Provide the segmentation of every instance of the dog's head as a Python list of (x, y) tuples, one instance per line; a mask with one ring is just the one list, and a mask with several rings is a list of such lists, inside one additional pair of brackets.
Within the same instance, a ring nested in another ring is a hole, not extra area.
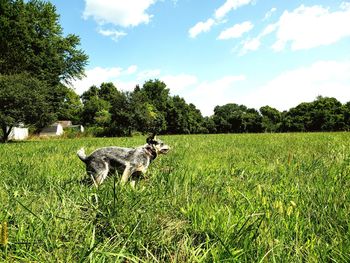
[(155, 134), (153, 132), (146, 140), (147, 144), (153, 148), (157, 154), (167, 154), (170, 149), (170, 147), (161, 141), (162, 140), (157, 139)]

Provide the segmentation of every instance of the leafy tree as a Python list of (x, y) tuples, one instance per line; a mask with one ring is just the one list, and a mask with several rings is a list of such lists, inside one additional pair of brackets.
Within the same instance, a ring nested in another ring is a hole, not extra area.
[(99, 98), (100, 98), (106, 101), (111, 102), (117, 97), (121, 95), (121, 91), (120, 93), (116, 87), (115, 87), (113, 83), (109, 82), (110, 83), (102, 83), (99, 88), (98, 93)]
[(301, 103), (296, 107), (291, 109), (287, 112), (283, 114), (281, 129), (283, 131), (302, 131), (300, 132), (309, 131), (335, 131), (344, 130), (346, 127), (345, 121), (344, 108), (342, 104), (334, 98), (323, 97), (319, 96), (315, 101), (307, 103)]
[(23, 124), (30, 125), (34, 127), (43, 127), (52, 121), (54, 117), (50, 112), (49, 108), (50, 106), (47, 102), (47, 91), (48, 89), (45, 83), (36, 79), (26, 74), (16, 74), (7, 76), (5, 75), (0, 75), (0, 124), (2, 132), (2, 141), (6, 142), (11, 129), (17, 125)]
[[(58, 86), (58, 88), (53, 91), (49, 90), (50, 95), (49, 96), (50, 100), (48, 101), (51, 107), (55, 107), (51, 111), (57, 113), (57, 119), (62, 120), (70, 120), (74, 123), (80, 123), (80, 120), (83, 108), (83, 105), (80, 99), (79, 95), (76, 94), (74, 90), (62, 84)], [(52, 92), (56, 92), (54, 96), (52, 96)], [(56, 99), (52, 102), (53, 97)]]
[(156, 79), (157, 80), (150, 80), (145, 82), (142, 89), (141, 90), (146, 96), (151, 103), (155, 106), (157, 110), (161, 112), (165, 112), (167, 108), (167, 104), (169, 97), (169, 89), (167, 88), (165, 83), (161, 81)]
[(99, 97), (99, 88), (96, 86), (94, 85), (90, 87), (87, 91), (83, 92), (83, 94), (81, 96), (82, 101), (85, 106), (85, 103), (92, 99), (94, 97)]
[(54, 87), (63, 81), (68, 82), (77, 78), (81, 78), (84, 74), (84, 68), (87, 62), (88, 56), (81, 50), (77, 48), (81, 41), (78, 36), (70, 34), (65, 37), (63, 35), (63, 31), (59, 23), (59, 16), (56, 12), (55, 6), (48, 2), (33, 0), (28, 1), (18, 0), (1, 0), (0, 3), (0, 63), (0, 74), (8, 75), (18, 73), (27, 72), (40, 80), (44, 80), (50, 87)]
[(259, 109), (262, 116), (262, 127), (263, 131), (268, 132), (275, 132), (279, 130), (279, 127), (281, 123), (281, 118), (282, 116), (280, 112), (276, 109), (269, 106), (264, 106)]
[(243, 123), (243, 132), (255, 133), (262, 132), (263, 128), (262, 127), (262, 118), (258, 111), (252, 108), (248, 108), (242, 115)]
[(92, 86), (85, 92), (81, 96), (84, 106), (82, 116), (83, 123), (88, 126), (97, 127), (101, 127), (98, 130), (99, 135), (103, 136), (130, 135), (133, 129), (133, 110), (130, 101), (130, 95), (127, 93), (118, 91), (113, 83), (102, 83), (100, 87)]
[(130, 102), (132, 110), (133, 116), (132, 114), (133, 127), (134, 129), (143, 133), (158, 132), (165, 129), (164, 125), (165, 123), (164, 119), (164, 114), (161, 114), (156, 108), (150, 101), (144, 92), (141, 92), (140, 86), (136, 86), (134, 90), (130, 95), (131, 100)]
[(348, 131), (350, 130), (350, 102), (348, 102), (343, 105), (344, 121), (345, 125), (344, 129)]
[[(78, 112), (74, 112), (73, 108), (77, 105), (77, 101), (74, 102), (75, 106), (69, 107), (69, 100), (73, 99), (72, 94), (61, 83), (70, 83), (72, 80), (81, 78), (84, 74), (84, 68), (87, 62), (88, 57), (83, 51), (78, 48), (80, 41), (78, 36), (71, 34), (63, 37), (63, 31), (59, 23), (59, 16), (56, 12), (55, 6), (50, 3), (45, 1), (33, 0), (28, 1), (20, 0), (0, 0), (0, 7), (0, 74), (5, 75), (12, 75), (25, 73), (43, 82), (39, 85), (46, 88), (45, 94), (45, 98), (48, 105), (45, 109), (51, 121), (58, 117), (75, 117)], [(37, 127), (42, 126), (47, 122), (43, 120), (42, 125), (37, 124)], [(14, 108), (13, 111), (20, 111), (20, 108)], [(21, 107), (19, 103), (12, 107)], [(37, 104), (40, 105), (40, 99)]]
[(178, 97), (180, 96), (175, 96), (171, 98), (172, 99), (168, 102), (167, 111), (167, 132), (171, 134), (186, 134), (190, 133), (189, 120), (189, 111), (188, 106), (183, 98)]
[(248, 132), (262, 132), (262, 124), (261, 126), (262, 119), (258, 111), (254, 110), (256, 109), (248, 108), (243, 105), (233, 104), (235, 103), (230, 103), (222, 106), (216, 106), (214, 110), (214, 114), (213, 119), (216, 125), (217, 132), (222, 133), (227, 133), (231, 132), (235, 133)]
[(101, 116), (102, 112), (108, 112), (111, 107), (110, 103), (102, 99), (101, 99), (97, 96), (92, 96), (88, 99), (90, 100), (85, 100), (84, 103), (82, 114), (82, 121), (84, 125), (92, 126), (98, 124), (98, 116)]
[(166, 119), (166, 115), (169, 98), (170, 98), (169, 93), (169, 89), (167, 88), (165, 83), (161, 81), (156, 79), (157, 80), (150, 80), (145, 82), (140, 90), (140, 92), (144, 95), (147, 100), (147, 102), (155, 107), (155, 110), (152, 111), (156, 113), (156, 117), (152, 126), (157, 130), (153, 131), (156, 132), (161, 133), (166, 131), (167, 127)]
[(204, 117), (203, 122), (203, 126), (206, 130), (206, 132), (212, 134), (217, 133), (217, 131), (215, 123), (213, 119), (213, 117)]
[(310, 120), (307, 129), (310, 131), (336, 131), (343, 130), (345, 126), (344, 116), (343, 111), (343, 106), (337, 99), (333, 98), (318, 96), (316, 100), (311, 103)]
[(111, 123), (109, 129), (108, 135), (111, 136), (126, 136), (124, 135), (131, 136), (132, 132), (134, 126), (133, 111), (130, 101), (130, 94), (123, 92), (114, 97), (111, 103), (110, 114), (111, 112)]
[(286, 132), (303, 132), (307, 131), (307, 123), (310, 123), (310, 116), (309, 112), (311, 111), (311, 104), (309, 103), (305, 103), (305, 102), (300, 104), (296, 107), (291, 109), (287, 112), (282, 113), (281, 131)]

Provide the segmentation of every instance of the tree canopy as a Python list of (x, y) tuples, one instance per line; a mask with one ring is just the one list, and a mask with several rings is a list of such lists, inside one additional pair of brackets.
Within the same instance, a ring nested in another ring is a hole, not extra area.
[(15, 74), (10, 76), (0, 75), (0, 124), (2, 132), (1, 140), (5, 142), (8, 138), (9, 133), (13, 127), (22, 124), (31, 124), (37, 127), (42, 127), (55, 118), (49, 111), (50, 106), (47, 101), (47, 87), (45, 83), (34, 78), (27, 74)]
[(59, 23), (59, 16), (56, 12), (55, 6), (48, 2), (33, 0), (26, 2), (22, 0), (0, 0), (0, 51), (0, 74), (7, 75), (26, 72), (39, 79), (47, 82), (49, 86), (54, 86), (58, 84), (62, 81), (68, 83), (74, 79), (83, 77), (88, 57), (82, 50), (78, 49), (80, 42), (79, 36), (72, 34), (63, 37), (63, 30)]
[(225, 133), (291, 132), (314, 131), (331, 131), (348, 130), (350, 126), (350, 102), (344, 105), (334, 98), (323, 97), (319, 96), (312, 102), (300, 104), (288, 111), (282, 112), (267, 105), (262, 107), (258, 110), (241, 105), (233, 103), (215, 107), (213, 116), (203, 117), (200, 111), (193, 104), (189, 104), (182, 98), (178, 96), (171, 96), (165, 83), (159, 80), (150, 80), (145, 82), (143, 86), (136, 86), (133, 92), (124, 92), (119, 90), (111, 83), (103, 83), (100, 87), (92, 86), (81, 96), (84, 106), (82, 117), (83, 123), (88, 126), (94, 127), (98, 135), (104, 136), (129, 135), (133, 132), (153, 132), (167, 134)]
[(79, 47), (80, 41), (79, 37), (72, 34), (63, 37), (63, 31), (59, 23), (59, 16), (56, 12), (55, 6), (48, 2), (36, 0), (25, 1), (21, 0), (0, 0), (0, 51), (1, 103), (1, 128), (4, 140), (7, 140), (8, 128), (21, 122), (38, 128), (43, 127), (58, 118), (67, 118), (78, 121), (82, 106), (79, 98), (74, 91), (63, 85), (83, 76), (88, 57)]

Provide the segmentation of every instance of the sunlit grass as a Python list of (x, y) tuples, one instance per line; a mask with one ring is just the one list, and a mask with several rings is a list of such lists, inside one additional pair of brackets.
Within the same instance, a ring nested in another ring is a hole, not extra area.
[(0, 245), (0, 261), (75, 262), (112, 262), (116, 261), (143, 262), (217, 262), (221, 261), (238, 262), (316, 262), (323, 261), (350, 262), (349, 218), (350, 210), (350, 133), (315, 133), (311, 134), (251, 134), (229, 135), (161, 136), (173, 149), (167, 156), (162, 156), (151, 165), (146, 178), (133, 189), (129, 186), (120, 186), (118, 178), (110, 178), (99, 189), (87, 187), (79, 181), (85, 177), (84, 165), (76, 156), (76, 151), (83, 145), (88, 153), (101, 146), (116, 145), (131, 147), (144, 144), (144, 137), (37, 141), (0, 145), (0, 223), (6, 222), (8, 226), (8, 245)]

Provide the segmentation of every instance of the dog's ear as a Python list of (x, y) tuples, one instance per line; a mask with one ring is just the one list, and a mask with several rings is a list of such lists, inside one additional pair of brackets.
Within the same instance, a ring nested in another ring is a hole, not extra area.
[(147, 143), (150, 144), (152, 143), (155, 138), (155, 133), (151, 133), (153, 134), (150, 134), (148, 138), (146, 140)]

